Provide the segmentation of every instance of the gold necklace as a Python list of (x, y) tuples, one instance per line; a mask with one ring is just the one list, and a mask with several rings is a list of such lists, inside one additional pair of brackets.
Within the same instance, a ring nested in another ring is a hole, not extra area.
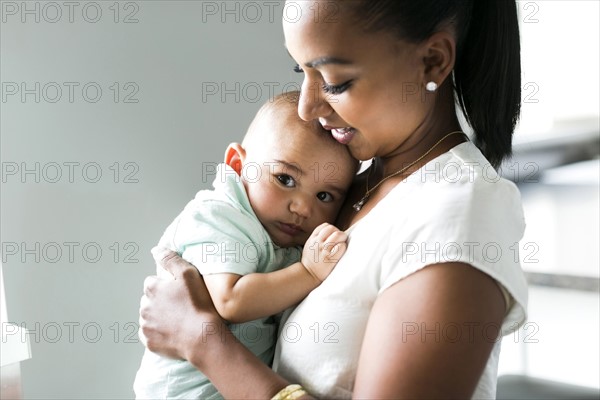
[(448, 137), (454, 134), (460, 133), (466, 135), (461, 131), (454, 131), (447, 134), (439, 140), (421, 156), (411, 163), (405, 167), (391, 174), (384, 178), (377, 184), (373, 188), (369, 189), (368, 186), (368, 180), (370, 173), (367, 176), (367, 190), (363, 197), (351, 207), (357, 212), (361, 210), (361, 209), (368, 199), (371, 193), (378, 188), (381, 184), (387, 180), (404, 172), (427, 156), (428, 154), (444, 140)]

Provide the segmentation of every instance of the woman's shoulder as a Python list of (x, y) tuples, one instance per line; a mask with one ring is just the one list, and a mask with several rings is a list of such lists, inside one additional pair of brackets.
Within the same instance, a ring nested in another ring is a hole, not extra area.
[(397, 186), (398, 192), (392, 196), (399, 196), (396, 203), (401, 202), (410, 209), (413, 216), (419, 215), (423, 224), (434, 225), (436, 221), (467, 221), (473, 219), (482, 222), (510, 222), (524, 228), (524, 222), (520, 192), (518, 188), (513, 182), (501, 177), (493, 167), (471, 142), (461, 144), (426, 164), (407, 179), (406, 184)]
[(429, 189), (437, 189), (441, 190), (448, 189), (483, 190), (509, 190), (518, 194), (515, 184), (501, 177), (492, 165), (472, 142), (463, 142), (452, 149), (427, 163), (411, 176), (413, 182), (424, 184)]
[(506, 321), (522, 321), (527, 302), (526, 285), (518, 258), (518, 244), (524, 234), (525, 222), (519, 190), (515, 184), (499, 176), (495, 170), (472, 143), (464, 143), (427, 164), (411, 177), (411, 181), (403, 188), (398, 186), (397, 201), (388, 201), (389, 244), (384, 258), (386, 262), (382, 269), (387, 271), (383, 289), (400, 279), (428, 265), (442, 263), (466, 263), (484, 272), (500, 283), (520, 305), (514, 308), (515, 317)]

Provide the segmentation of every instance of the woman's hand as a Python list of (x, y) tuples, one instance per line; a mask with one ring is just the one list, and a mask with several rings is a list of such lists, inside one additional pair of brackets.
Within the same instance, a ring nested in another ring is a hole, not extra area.
[(189, 359), (191, 355), (190, 351), (198, 350), (198, 345), (202, 343), (204, 334), (220, 332), (226, 326), (216, 311), (203, 280), (196, 268), (184, 260), (174, 252), (163, 248), (153, 248), (152, 253), (158, 266), (164, 268), (174, 279), (166, 279), (153, 276), (146, 278), (144, 285), (144, 293), (140, 302), (140, 337), (149, 350), (171, 358)]
[(140, 337), (149, 350), (173, 358), (186, 359), (207, 376), (225, 398), (270, 398), (289, 383), (279, 376), (240, 343), (232, 334), (216, 311), (202, 277), (194, 266), (188, 263), (175, 253), (166, 249), (154, 248), (152, 252), (157, 264), (171, 274), (174, 279), (168, 279), (151, 276), (144, 281), (144, 292), (140, 305)]

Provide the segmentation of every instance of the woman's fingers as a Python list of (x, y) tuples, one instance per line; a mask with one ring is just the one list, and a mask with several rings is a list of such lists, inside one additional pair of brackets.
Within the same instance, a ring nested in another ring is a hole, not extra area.
[[(143, 345), (147, 347), (147, 341), (145, 333), (144, 335), (144, 330), (146, 326), (147, 311), (149, 300), (145, 293), (140, 299), (139, 316), (138, 321), (139, 323), (138, 336)], [(146, 292), (146, 288), (144, 291)], [(146, 287), (146, 285), (143, 286)]]
[(148, 276), (144, 282), (144, 294), (140, 301), (139, 319), (140, 325), (140, 338), (149, 350), (159, 353), (172, 358), (184, 358), (190, 349), (189, 342), (195, 340), (199, 331), (202, 332), (203, 326), (207, 323), (223, 323), (216, 311), (204, 282), (196, 267), (184, 260), (176, 253), (167, 249), (158, 247), (151, 250), (157, 264), (167, 277), (160, 276)]
[(158, 280), (158, 276), (149, 276), (145, 278), (143, 286), (144, 289), (143, 292), (145, 296), (151, 296), (154, 291), (154, 288)]
[[(202, 278), (199, 272), (195, 266), (189, 263), (176, 253), (166, 248), (156, 247), (151, 250), (157, 264), (166, 271), (175, 279), (183, 282), (183, 287), (180, 294), (183, 298), (190, 301), (196, 308), (212, 312), (215, 308)], [(150, 297), (154, 296), (153, 291), (165, 290), (156, 288), (162, 283), (160, 277), (147, 277), (145, 283), (145, 293)]]
[(182, 278), (185, 274), (189, 274), (190, 270), (197, 273), (197, 270), (194, 266), (183, 259), (176, 253), (166, 248), (158, 247), (154, 247), (151, 251), (155, 261), (158, 265), (168, 272), (176, 279)]

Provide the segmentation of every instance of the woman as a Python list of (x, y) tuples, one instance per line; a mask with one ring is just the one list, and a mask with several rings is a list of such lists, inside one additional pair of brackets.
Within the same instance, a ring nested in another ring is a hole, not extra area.
[[(283, 399), (319, 397), (394, 398), (494, 398), (500, 336), (517, 328), (525, 319), (527, 291), (516, 250), (525, 226), (517, 187), (499, 177), (493, 169), (510, 153), (512, 134), (520, 111), (520, 68), (518, 22), (514, 1), (456, 1), (342, 0), (294, 2), (288, 5), (301, 9), (301, 20), (283, 22), (287, 50), (298, 64), (296, 70), (305, 74), (298, 113), (304, 120), (318, 120), (340, 142), (347, 145), (354, 158), (373, 161), (370, 168), (356, 178), (336, 223), (349, 234), (348, 250), (328, 279), (289, 315), (280, 334), (273, 371), (256, 360), (232, 336), (217, 314), (195, 269), (173, 254), (158, 250), (154, 257), (176, 277), (172, 282), (148, 278), (140, 310), (140, 323), (149, 348), (169, 356), (187, 359), (206, 375), (226, 398), (276, 398)], [(473, 131), (475, 145), (462, 134), (454, 101), (456, 99)]]

